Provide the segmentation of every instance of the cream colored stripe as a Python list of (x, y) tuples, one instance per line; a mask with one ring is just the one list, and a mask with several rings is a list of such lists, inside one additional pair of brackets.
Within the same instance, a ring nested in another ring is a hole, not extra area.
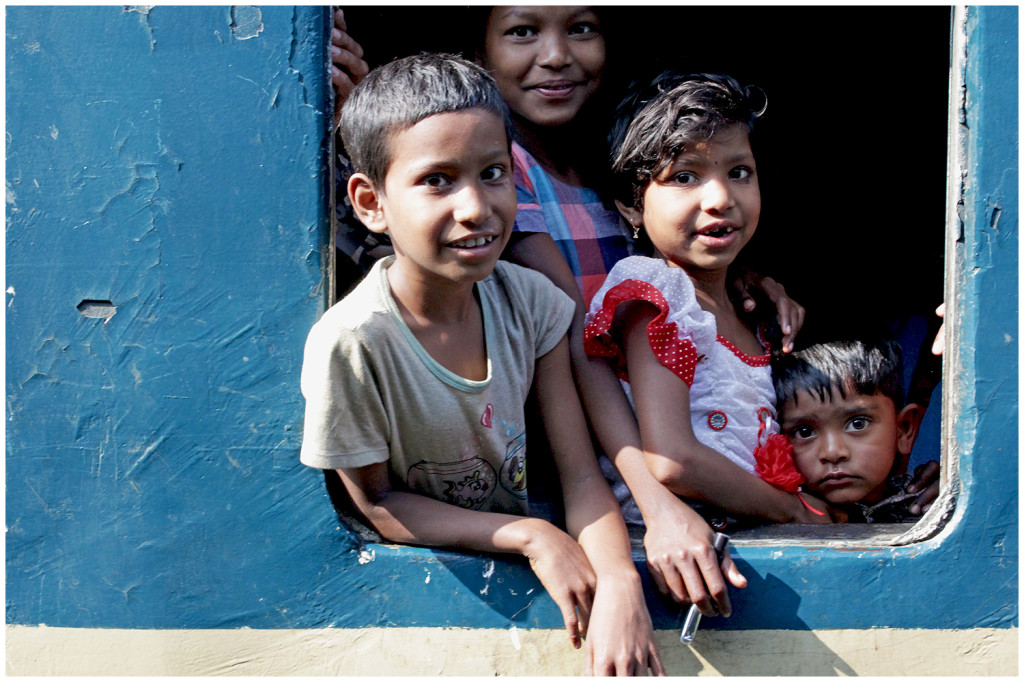
[[(577, 675), (583, 671), (583, 654), (570, 648), (563, 631), (408, 628), (301, 630), (124, 630), (6, 626), (6, 670), (8, 675), (143, 675), (147, 676), (242, 675), (252, 676), (423, 675)], [(886, 629), (809, 631), (699, 631), (693, 646), (680, 645), (677, 631), (659, 631), (658, 638), (669, 675), (887, 675), (1018, 675), (1018, 629), (1009, 629), (931, 630)]]

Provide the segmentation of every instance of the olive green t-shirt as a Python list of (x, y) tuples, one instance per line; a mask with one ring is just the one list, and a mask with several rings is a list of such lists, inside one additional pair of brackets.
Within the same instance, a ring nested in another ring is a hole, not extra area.
[(470, 381), (451, 372), (432, 359), (404, 323), (392, 297), (386, 271), (394, 257), (379, 261), (351, 294), (327, 311), (311, 330), (306, 343), (300, 388), (307, 400), (301, 462), (322, 469), (353, 468), (388, 461), (393, 484), (468, 509), (527, 514), (527, 502), (524, 404), (533, 380), (536, 361), (555, 347), (567, 332), (574, 309), (573, 301), (539, 273), (501, 261), (492, 274), (476, 286), (482, 311), (489, 375), (484, 381)]

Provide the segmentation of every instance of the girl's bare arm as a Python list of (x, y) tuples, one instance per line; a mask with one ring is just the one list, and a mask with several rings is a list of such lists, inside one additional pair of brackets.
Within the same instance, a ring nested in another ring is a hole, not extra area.
[[(659, 362), (650, 347), (646, 327), (657, 314), (656, 308), (648, 303), (636, 302), (622, 308), (616, 323), (621, 330), (630, 376), (630, 381), (647, 465), (656, 479), (678, 495), (711, 503), (734, 513), (760, 517), (775, 522), (819, 523), (829, 521), (829, 516), (818, 516), (807, 509), (799, 496), (778, 489), (744, 470), (721, 454), (697, 440), (691, 425), (689, 406), (689, 386)], [(806, 498), (809, 503), (822, 505), (815, 500)]]
[(646, 526), (644, 540), (648, 569), (660, 591), (682, 604), (696, 603), (704, 614), (731, 614), (725, 575), (734, 586), (745, 587), (746, 581), (728, 555), (720, 568), (713, 546), (714, 533), (703, 519), (678, 497), (655, 479), (648, 469), (640, 438), (640, 433), (630, 405), (613, 370), (604, 359), (587, 357), (583, 347), (586, 308), (576, 280), (550, 235), (538, 233), (518, 236), (508, 249), (509, 260), (543, 273), (574, 300), (576, 308), (569, 334), (569, 347), (574, 375), (590, 426), (600, 446), (618, 470), (638, 505)]

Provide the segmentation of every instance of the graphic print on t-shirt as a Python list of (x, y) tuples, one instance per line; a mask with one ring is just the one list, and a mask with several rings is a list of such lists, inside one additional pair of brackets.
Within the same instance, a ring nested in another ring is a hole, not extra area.
[[(521, 425), (516, 425), (519, 429), (506, 444), (505, 459), (500, 474), (500, 480), (502, 487), (515, 497), (524, 500), (527, 496), (527, 486), (525, 452), (526, 437), (525, 430)], [(506, 433), (510, 430), (514, 432), (517, 429), (508, 429)]]
[(412, 490), (457, 506), (469, 509), (479, 509), (494, 492), (496, 475), (491, 464), (477, 456), (462, 461), (441, 463), (421, 461), (410, 467), (406, 480)]

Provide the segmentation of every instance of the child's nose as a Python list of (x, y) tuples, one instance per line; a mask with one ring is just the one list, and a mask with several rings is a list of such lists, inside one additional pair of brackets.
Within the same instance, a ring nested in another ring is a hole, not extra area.
[(485, 193), (482, 189), (474, 185), (467, 185), (456, 193), (453, 216), (456, 221), (462, 223), (479, 223), (486, 219), (491, 213), (490, 206)]
[(837, 463), (849, 459), (849, 453), (844, 439), (840, 434), (832, 433), (826, 433), (822, 445), (820, 456), (822, 461), (830, 463)]
[(732, 193), (731, 188), (727, 182), (713, 178), (705, 182), (702, 198), (702, 203), (703, 209), (707, 212), (721, 212), (731, 207), (734, 203), (734, 199)]
[(544, 33), (540, 42), (537, 63), (543, 67), (554, 69), (560, 69), (569, 65), (572, 60), (572, 55), (566, 36), (556, 32)]

